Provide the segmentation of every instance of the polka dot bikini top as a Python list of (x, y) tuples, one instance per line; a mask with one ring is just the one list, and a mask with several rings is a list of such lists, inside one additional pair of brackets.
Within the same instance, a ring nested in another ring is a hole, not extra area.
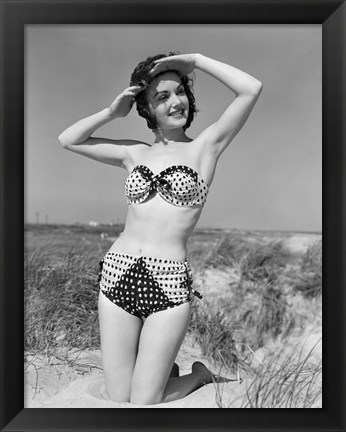
[(157, 191), (160, 196), (166, 201), (175, 206), (190, 206), (199, 205), (203, 206), (206, 200), (209, 188), (206, 182), (200, 177), (198, 173), (191, 168), (183, 165), (174, 165), (167, 168), (156, 175), (147, 167), (143, 165), (136, 165), (125, 181), (125, 193), (128, 204), (139, 204), (146, 200), (148, 196)]

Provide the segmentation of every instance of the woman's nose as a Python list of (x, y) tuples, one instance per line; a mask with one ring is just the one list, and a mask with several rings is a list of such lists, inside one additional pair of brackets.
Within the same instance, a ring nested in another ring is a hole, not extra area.
[(172, 97), (172, 103), (171, 101), (172, 106), (177, 106), (181, 105), (181, 102), (178, 96), (174, 94)]

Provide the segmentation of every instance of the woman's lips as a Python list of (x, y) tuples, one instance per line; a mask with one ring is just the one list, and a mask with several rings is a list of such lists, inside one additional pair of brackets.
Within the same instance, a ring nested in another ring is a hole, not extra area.
[(184, 110), (177, 110), (179, 111), (175, 111), (169, 114), (171, 116), (175, 117), (179, 117), (184, 115)]

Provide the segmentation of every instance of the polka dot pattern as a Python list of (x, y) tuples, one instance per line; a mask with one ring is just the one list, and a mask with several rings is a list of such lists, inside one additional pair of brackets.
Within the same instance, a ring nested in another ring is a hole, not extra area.
[(198, 205), (202, 206), (205, 204), (209, 189), (208, 184), (200, 177), (198, 173), (191, 168), (184, 165), (174, 165), (167, 168), (156, 175), (147, 167), (143, 165), (136, 165), (125, 181), (125, 192), (128, 204), (138, 204), (145, 201), (150, 195), (157, 191), (162, 198), (171, 204), (177, 206), (191, 206)]
[(150, 257), (137, 256), (113, 252), (108, 252), (100, 263), (100, 272), (99, 276), (100, 288), (104, 295), (114, 303), (133, 315), (140, 317), (146, 317), (155, 312), (168, 309), (186, 302), (191, 301), (191, 292), (201, 298), (200, 294), (192, 288), (192, 275), (188, 260), (183, 263), (176, 261), (166, 260)]

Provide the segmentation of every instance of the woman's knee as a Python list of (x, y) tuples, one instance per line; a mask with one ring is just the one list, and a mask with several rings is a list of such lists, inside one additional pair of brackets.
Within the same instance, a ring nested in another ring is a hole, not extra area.
[(132, 391), (131, 394), (129, 402), (133, 404), (140, 405), (152, 405), (157, 404), (162, 402), (162, 395), (152, 394), (152, 392), (144, 392), (137, 393), (136, 391), (133, 395)]
[(143, 383), (133, 383), (131, 387), (130, 401), (132, 404), (143, 405), (150, 405), (157, 404), (162, 402), (164, 389), (155, 389), (152, 384), (148, 383), (147, 384)]
[(106, 383), (106, 391), (109, 399), (114, 402), (130, 402), (130, 387), (129, 385), (127, 389), (125, 386), (113, 386), (108, 384), (108, 386)]

